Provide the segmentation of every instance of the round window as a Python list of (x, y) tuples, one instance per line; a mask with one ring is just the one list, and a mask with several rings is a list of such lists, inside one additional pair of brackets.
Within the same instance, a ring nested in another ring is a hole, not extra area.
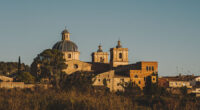
[(78, 67), (78, 65), (76, 64), (74, 64), (74, 68), (77, 69)]

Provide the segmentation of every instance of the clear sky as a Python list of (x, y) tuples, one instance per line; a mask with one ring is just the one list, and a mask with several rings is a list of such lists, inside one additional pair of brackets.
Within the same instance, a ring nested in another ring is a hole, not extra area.
[(123, 47), (129, 48), (129, 56), (130, 64), (139, 61), (159, 61), (159, 75), (177, 75), (177, 66), (178, 68), (178, 72), (182, 72), (184, 74), (191, 74), (200, 75), (200, 5), (200, 0), (0, 0), (0, 61), (17, 61), (19, 56), (21, 56), (22, 63), (31, 64), (34, 58), (45, 49), (50, 48), (58, 41), (61, 40), (61, 32), (66, 25), (71, 34), (71, 40), (77, 44), (81, 53), (80, 59), (84, 61), (91, 61), (91, 53), (97, 50), (97, 46), (101, 43), (103, 47), (104, 51), (109, 51), (110, 48), (116, 46), (118, 38), (120, 38)]

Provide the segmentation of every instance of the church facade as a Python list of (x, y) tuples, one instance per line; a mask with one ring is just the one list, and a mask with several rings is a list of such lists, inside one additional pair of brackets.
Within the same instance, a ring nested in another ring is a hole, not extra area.
[(76, 44), (70, 40), (70, 35), (69, 31), (66, 29), (61, 32), (62, 40), (58, 42), (54, 45), (52, 49), (56, 49), (63, 52), (67, 67), (64, 71), (68, 74), (72, 74), (75, 72), (80, 71), (93, 72), (98, 75), (96, 75), (95, 80), (93, 85), (96, 86), (105, 86), (105, 81), (107, 87), (110, 88), (110, 91), (123, 91), (121, 84), (126, 82), (130, 82), (131, 81), (136, 84), (142, 89), (144, 88), (147, 83), (148, 82), (152, 83), (156, 83), (157, 82), (158, 70), (158, 63), (156, 62), (144, 61), (138, 62), (134, 64), (129, 64), (128, 55), (128, 48), (123, 48), (121, 44), (120, 39), (117, 43), (117, 46), (113, 48), (110, 49), (110, 61), (108, 60), (109, 58), (109, 53), (102, 50), (102, 46), (100, 44), (97, 51), (92, 53), (91, 56), (92, 61), (88, 62), (80, 61), (79, 57), (80, 53)]

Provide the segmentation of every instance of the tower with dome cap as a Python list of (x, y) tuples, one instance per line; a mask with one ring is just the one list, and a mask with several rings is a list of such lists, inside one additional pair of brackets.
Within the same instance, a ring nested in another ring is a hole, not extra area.
[(92, 62), (95, 63), (110, 63), (108, 62), (108, 58), (109, 54), (107, 52), (103, 52), (102, 46), (100, 45), (99, 44), (97, 52), (93, 52), (92, 55)]
[(128, 65), (129, 64), (128, 57), (128, 48), (123, 48), (121, 44), (121, 42), (122, 41), (118, 40), (118, 44), (117, 44), (116, 48), (111, 48), (110, 51), (110, 61), (111, 67), (116, 67), (122, 65)]
[(68, 30), (66, 29), (64, 29), (61, 34), (62, 38), (62, 40), (58, 42), (54, 45), (52, 49), (56, 49), (62, 51), (64, 53), (64, 57), (66, 61), (75, 60), (79, 60), (80, 52), (78, 51), (78, 47), (75, 43), (70, 40), (70, 34)]
[(66, 29), (64, 29), (61, 33), (62, 39), (63, 40), (59, 41), (55, 44), (54, 45), (52, 49), (55, 49), (61, 51), (64, 55), (64, 59), (67, 61), (65, 62), (67, 67), (65, 70), (62, 70), (68, 74), (71, 74), (78, 71), (91, 71), (91, 64), (84, 62), (79, 60), (80, 52), (78, 51), (78, 47), (75, 43), (70, 40), (70, 34), (68, 30)]

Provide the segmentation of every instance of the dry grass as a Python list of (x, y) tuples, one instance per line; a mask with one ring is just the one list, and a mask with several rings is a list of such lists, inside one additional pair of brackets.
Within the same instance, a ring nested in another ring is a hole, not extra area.
[[(132, 97), (132, 98), (114, 94), (112, 93), (96, 93), (89, 91), (85, 92), (81, 92), (73, 89), (69, 91), (57, 91), (53, 89), (45, 90), (42, 89), (33, 91), (31, 90), (26, 90), (14, 89), (10, 90), (0, 89), (0, 110), (152, 110), (150, 109), (159, 110), (199, 110), (200, 106), (200, 100), (195, 98), (189, 98), (185, 100), (185, 99), (170, 97), (171, 96), (165, 97), (162, 96), (155, 104), (153, 101), (148, 101), (151, 99), (145, 98), (142, 99), (143, 96), (137, 97)], [(154, 103), (152, 106), (146, 106), (145, 103), (147, 102), (151, 104)]]

